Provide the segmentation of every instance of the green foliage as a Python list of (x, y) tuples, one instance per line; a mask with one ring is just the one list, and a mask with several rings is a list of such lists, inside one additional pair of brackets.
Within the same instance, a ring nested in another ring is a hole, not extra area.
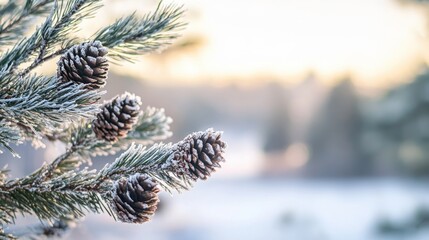
[(97, 139), (91, 129), (89, 123), (85, 123), (73, 129), (72, 139), (65, 141), (68, 142), (72, 141), (74, 145), (78, 147), (81, 155), (87, 155), (88, 159), (91, 156), (105, 156), (114, 154), (129, 147), (133, 143), (138, 143), (146, 145), (153, 143), (155, 141), (163, 140), (171, 136), (169, 126), (172, 121), (172, 118), (165, 116), (164, 109), (160, 109), (149, 107), (147, 107), (139, 117), (137, 122), (125, 138), (123, 138), (116, 142), (109, 142)]
[(33, 19), (38, 16), (48, 13), (54, 2), (54, 0), (28, 0), (24, 1), (10, 0), (7, 3), (0, 6), (0, 15), (1, 19), (0, 28), (0, 42), (3, 46), (7, 45), (20, 38), (25, 34), (31, 24)]
[[(84, 85), (66, 81), (59, 76), (46, 76), (31, 74), (32, 70), (49, 60), (66, 52), (71, 46), (85, 41), (73, 35), (83, 20), (92, 17), (102, 5), (102, 0), (11, 0), (0, 6), (0, 42), (2, 51), (0, 57), (0, 149), (6, 149), (16, 155), (11, 146), (27, 141), (42, 144), (41, 140), (60, 141), (66, 145), (66, 152), (50, 162), (46, 163), (30, 175), (9, 181), (7, 168), (0, 170), (0, 238), (11, 239), (15, 237), (4, 232), (3, 227), (14, 223), (19, 215), (35, 215), (49, 226), (36, 228), (35, 235), (53, 236), (68, 228), (67, 224), (89, 213), (107, 213), (115, 219), (118, 214), (111, 209), (113, 188), (116, 180), (138, 174), (147, 174), (167, 192), (188, 190), (193, 182), (187, 175), (179, 176), (175, 168), (170, 162), (173, 154), (192, 155), (188, 152), (178, 153), (177, 144), (167, 144), (159, 143), (147, 148), (148, 145), (171, 136), (170, 126), (172, 119), (166, 116), (163, 109), (147, 107), (144, 111), (138, 112), (140, 108), (136, 108), (132, 126), (126, 129), (127, 136), (113, 142), (97, 138), (92, 129), (93, 120), (102, 109), (98, 102), (104, 91), (90, 90)], [(179, 36), (178, 32), (186, 25), (180, 20), (184, 12), (182, 6), (168, 5), (164, 6), (160, 3), (155, 11), (138, 18), (135, 13), (119, 19), (110, 25), (97, 31), (90, 40), (99, 40), (109, 51), (109, 58), (119, 63), (124, 60), (131, 61), (138, 55), (161, 49)], [(90, 170), (82, 165), (91, 163), (91, 157), (114, 154), (125, 149), (128, 149), (112, 163), (99, 170)], [(106, 109), (102, 111), (126, 111), (119, 114), (105, 113), (107, 117), (125, 118), (131, 109)], [(45, 18), (32, 34), (26, 35), (34, 19), (40, 17)], [(113, 119), (118, 125), (112, 126), (107, 123), (101, 126), (106, 128), (121, 128), (121, 119)], [(98, 71), (94, 68), (87, 71)]]
[(49, 77), (35, 75), (24, 78), (15, 78), (13, 84), (9, 84), (3, 88), (4, 92), (0, 93), (1, 98), (0, 101), (0, 112), (10, 121), (27, 127), (31, 129), (52, 129), (56, 124), (65, 123), (79, 119), (92, 117), (95, 113), (99, 111), (99, 104), (93, 104), (101, 97), (101, 93), (96, 91), (86, 91), (83, 86), (71, 83), (63, 83), (58, 81), (57, 77)]
[[(63, 52), (72, 45), (74, 39), (69, 39), (69, 34), (73, 32), (81, 21), (85, 18), (91, 17), (98, 8), (101, 7), (100, 0), (71, 0), (67, 1), (56, 2), (49, 15), (46, 19), (36, 30), (32, 35), (19, 41), (13, 48), (4, 53), (0, 59), (0, 66), (6, 66), (14, 69), (19, 65), (33, 59), (34, 60), (29, 69), (24, 71), (24, 73), (28, 73), (33, 68), (45, 60), (62, 53)], [(55, 52), (52, 51), (59, 43), (63, 43), (60, 49)]]
[(111, 49), (110, 57), (115, 60), (119, 61), (124, 60), (132, 62), (135, 56), (154, 51), (171, 43), (171, 41), (179, 36), (178, 30), (184, 27), (185, 25), (180, 19), (184, 12), (183, 8), (172, 5), (162, 6), (161, 1), (156, 10), (152, 13), (147, 14), (140, 18), (135, 14), (119, 19), (114, 23), (98, 31), (93, 37), (103, 43), (103, 45)]
[[(0, 122), (0, 145), (2, 146), (11, 152), (14, 156), (18, 156), (18, 154), (12, 149), (10, 145), (13, 144), (18, 144), (22, 142), (22, 138), (20, 132), (20, 130), (16, 127), (7, 122), (3, 119)], [(2, 153), (1, 150), (0, 153)]]
[(184, 178), (175, 177), (172, 173), (162, 167), (171, 155), (174, 148), (172, 144), (156, 144), (147, 149), (142, 145), (134, 145), (134, 144), (112, 163), (107, 165), (98, 172), (85, 169), (78, 171), (74, 170), (64, 171), (56, 171), (60, 174), (51, 174), (53, 170), (57, 170), (57, 164), (69, 157), (67, 153), (60, 157), (50, 164), (45, 165), (34, 173), (26, 177), (9, 181), (0, 187), (0, 210), (9, 214), (3, 218), (0, 217), (0, 221), (5, 222), (13, 221), (16, 217), (16, 213), (26, 214), (24, 213), (35, 214), (41, 219), (54, 220), (59, 220), (63, 216), (71, 214), (76, 217), (84, 216), (87, 211), (96, 212), (94, 213), (107, 212), (114, 217), (106, 201), (109, 201), (112, 182), (122, 177), (128, 177), (137, 173), (146, 173), (155, 178), (166, 191), (170, 192), (173, 190), (179, 191), (189, 189), (191, 181)]

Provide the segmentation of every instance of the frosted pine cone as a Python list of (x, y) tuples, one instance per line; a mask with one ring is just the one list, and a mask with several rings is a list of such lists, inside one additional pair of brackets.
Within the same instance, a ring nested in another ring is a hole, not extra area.
[(190, 177), (194, 180), (201, 179), (206, 180), (215, 169), (221, 167), (219, 162), (224, 162), (223, 154), (227, 144), (220, 139), (222, 134), (221, 132), (215, 132), (211, 129), (209, 129), (204, 132), (199, 132), (189, 135), (183, 140), (176, 144), (173, 148), (173, 152), (164, 167), (170, 168), (176, 175), (186, 175)]
[(85, 84), (87, 89), (91, 90), (100, 88), (104, 86), (107, 78), (108, 70), (108, 63), (106, 57), (105, 57), (108, 52), (107, 48), (103, 47), (100, 41), (92, 41), (73, 46), (63, 54), (57, 64), (57, 76), (62, 78), (60, 79), (65, 82), (71, 81)]
[(116, 214), (118, 219), (123, 222), (134, 223), (143, 223), (149, 221), (151, 216), (153, 216), (157, 208), (159, 202), (158, 193), (160, 191), (155, 182), (146, 174), (136, 174), (128, 178), (122, 178), (115, 183), (113, 193), (112, 207)]
[(104, 105), (101, 112), (97, 114), (97, 118), (92, 122), (92, 128), (94, 132), (98, 139), (103, 139), (112, 142), (116, 141), (120, 138), (125, 137), (129, 131), (137, 121), (140, 110), (141, 101), (139, 97), (132, 94), (126, 93), (116, 97), (109, 102)]

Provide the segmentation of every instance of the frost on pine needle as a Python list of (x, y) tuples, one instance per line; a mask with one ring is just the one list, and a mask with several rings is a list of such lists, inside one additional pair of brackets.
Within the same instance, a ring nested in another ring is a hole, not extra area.
[[(172, 136), (170, 125), (172, 121), (162, 108), (146, 107), (143, 111), (141, 97), (126, 93), (116, 97), (102, 105), (99, 101), (104, 93), (102, 89), (108, 82), (108, 62), (118, 63), (135, 60), (136, 56), (164, 48), (180, 35), (180, 30), (186, 25), (182, 20), (184, 11), (182, 6), (159, 4), (155, 10), (139, 17), (134, 13), (119, 19), (110, 25), (96, 31), (90, 39), (83, 39), (74, 35), (81, 22), (93, 16), (102, 5), (102, 0), (25, 0), (21, 1), (10, 1), (0, 6), (0, 61), (0, 150), (7, 150), (18, 157), (12, 146), (28, 141), (40, 145), (47, 141), (60, 141), (66, 146), (66, 151), (54, 159), (46, 159), (44, 164), (32, 173), (21, 178), (8, 179), (8, 169), (0, 169), (0, 238), (15, 239), (14, 232), (4, 232), (10, 224), (14, 224), (18, 215), (33, 215), (39, 218), (44, 226), (34, 228), (20, 237), (31, 239), (59, 237), (80, 219), (89, 213), (106, 213), (116, 220), (129, 223), (143, 223), (149, 221), (155, 213), (159, 201), (158, 194), (161, 190), (171, 193), (189, 190), (197, 179), (207, 179), (223, 163), (226, 144), (221, 139), (221, 132), (210, 130), (194, 133), (177, 143), (154, 143)], [(32, 71), (54, 58), (58, 59), (56, 76), (47, 76), (36, 74)], [(121, 152), (122, 154), (99, 170), (89, 169), (94, 156), (105, 156)], [(24, 36), (34, 17), (45, 18), (28, 36)]]
[(204, 132), (199, 132), (189, 135), (183, 140), (173, 146), (173, 151), (164, 167), (172, 170), (176, 175), (181, 176), (185, 175), (193, 179), (194, 181), (198, 179), (206, 180), (216, 169), (221, 167), (220, 163), (225, 161), (223, 155), (227, 144), (221, 140), (222, 132), (216, 132), (211, 129), (209, 129)]
[(147, 174), (136, 174), (126, 178), (122, 178), (115, 182), (112, 195), (111, 205), (118, 219), (123, 222), (136, 223), (143, 223), (149, 221), (150, 217), (154, 215), (159, 201), (158, 194), (160, 190), (157, 186), (157, 183), (150, 178)]
[(127, 93), (116, 97), (107, 103), (101, 108), (101, 112), (97, 114), (96, 118), (92, 124), (93, 130), (98, 139), (103, 139), (107, 141), (114, 142), (121, 138), (126, 137), (127, 133), (132, 129), (137, 120), (140, 113), (141, 98), (132, 94)]

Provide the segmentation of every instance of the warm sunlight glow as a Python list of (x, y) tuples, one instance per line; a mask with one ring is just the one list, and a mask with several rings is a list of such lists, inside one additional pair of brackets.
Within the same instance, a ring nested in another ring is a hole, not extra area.
[[(350, 73), (367, 84), (381, 84), (381, 81), (401, 75), (406, 75), (423, 57), (423, 50), (427, 44), (424, 38), (426, 23), (423, 13), (411, 8), (404, 8), (392, 1), (386, 0), (377, 1), (367, 0), (334, 0), (320, 1), (302, 0), (288, 1), (273, 0), (269, 1), (230, 1), (222, 5), (219, 1), (206, 1), (202, 7), (206, 33), (210, 42), (198, 62), (204, 62), (204, 72), (212, 75), (245, 76), (260, 73), (272, 74), (279, 77), (299, 74), (303, 72), (314, 71), (322, 76), (331, 77), (340, 74)], [(218, 12), (222, 12), (222, 18), (218, 17)]]
[[(275, 79), (290, 82), (302, 80), (310, 71), (325, 82), (332, 82), (345, 75), (353, 76), (357, 86), (372, 87), (380, 87), (401, 81), (405, 81), (417, 70), (427, 57), (427, 21), (423, 6), (405, 5), (393, 0), (327, 0), (323, 1), (313, 0), (258, 0), (252, 1), (238, 0), (234, 1), (182, 0), (188, 10), (189, 24), (182, 39), (196, 34), (205, 40), (198, 48), (171, 53), (167, 56), (144, 57), (138, 64), (128, 64), (114, 68), (122, 73), (157, 82), (170, 84), (175, 82), (192, 84), (200, 82), (220, 84), (231, 80), (244, 84)], [(113, 19), (102, 19), (98, 18), (83, 28), (89, 31), (99, 24), (108, 22), (133, 9), (142, 13), (155, 6), (148, 6), (137, 1), (129, 0), (130, 4), (124, 4), (120, 1), (111, 1), (119, 6), (99, 16), (109, 16)]]

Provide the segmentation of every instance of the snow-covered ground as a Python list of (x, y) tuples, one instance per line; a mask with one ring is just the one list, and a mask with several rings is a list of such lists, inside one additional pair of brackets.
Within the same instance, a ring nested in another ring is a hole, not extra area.
[(429, 239), (429, 229), (424, 229), (414, 234), (398, 236), (377, 234), (376, 225), (383, 218), (401, 221), (410, 217), (418, 207), (429, 206), (429, 197), (428, 182), (391, 180), (304, 181), (281, 179), (245, 179), (237, 180), (216, 179), (198, 184), (193, 190), (174, 196), (163, 195), (161, 209), (151, 222), (141, 225), (134, 225), (114, 223), (107, 215), (92, 215), (69, 235), (69, 239), (101, 239), (105, 240), (116, 239), (179, 239), (190, 240), (197, 239), (206, 240), (243, 239), (250, 240), (255, 239), (342, 240), (346, 240)]

